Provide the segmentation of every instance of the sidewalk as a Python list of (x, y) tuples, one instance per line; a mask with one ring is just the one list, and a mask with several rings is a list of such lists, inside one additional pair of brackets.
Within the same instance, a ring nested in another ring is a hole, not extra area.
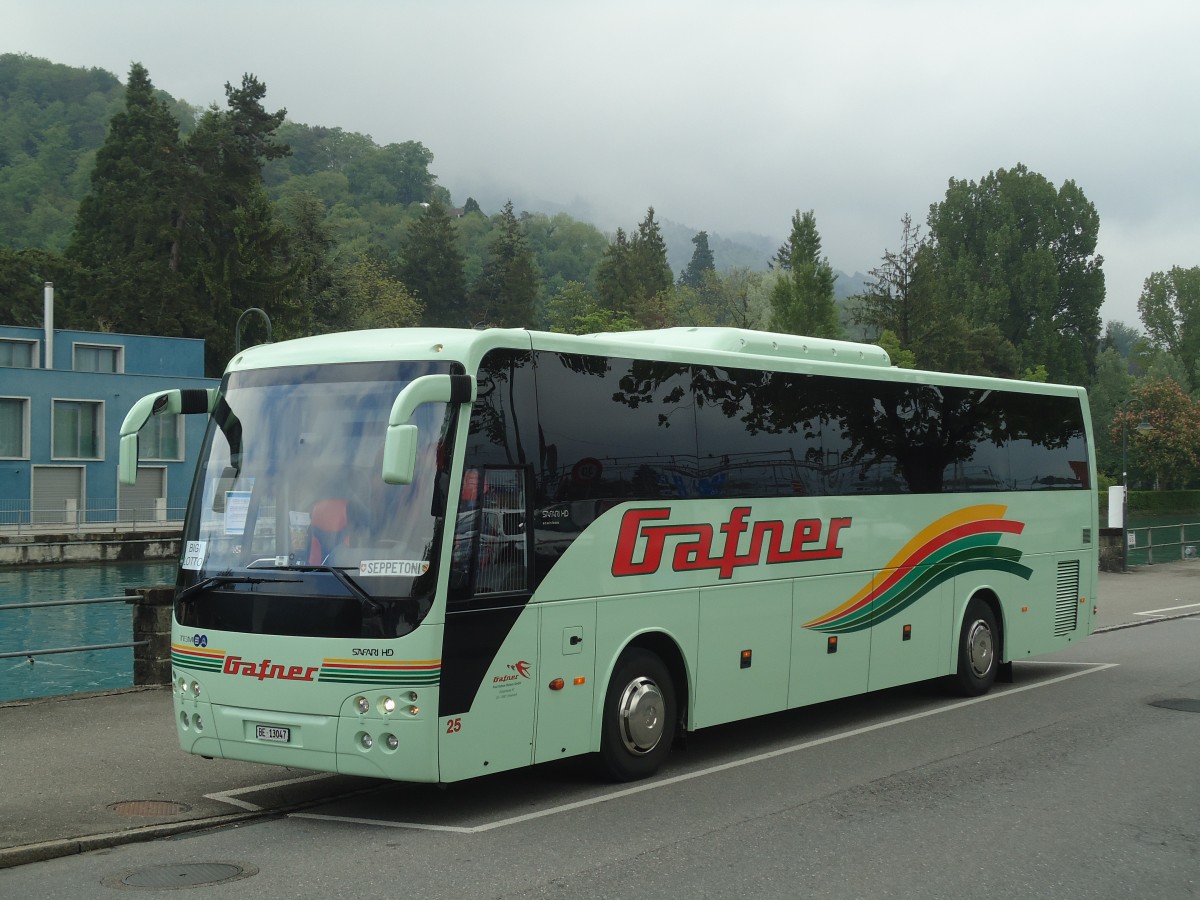
[[(287, 811), (312, 800), (370, 787), (373, 781), (343, 776), (315, 776), (311, 772), (223, 760), (206, 760), (178, 750), (169, 690), (163, 687), (0, 703), (0, 784), (0, 869), (21, 864)], [(1158, 609), (1162, 617), (1200, 613), (1200, 604), (1188, 609), (1171, 609), (1200, 602), (1200, 562), (1183, 562), (1136, 569), (1127, 574), (1100, 574), (1098, 628), (1113, 629), (1156, 620), (1138, 613)], [(239, 792), (256, 785), (254, 794)]]

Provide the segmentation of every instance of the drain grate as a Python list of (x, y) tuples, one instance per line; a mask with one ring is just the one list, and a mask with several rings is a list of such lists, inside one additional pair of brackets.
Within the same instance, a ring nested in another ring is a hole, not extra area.
[(258, 873), (258, 868), (253, 865), (218, 862), (201, 862), (197, 863), (167, 864), (137, 869), (104, 879), (105, 885), (109, 887), (164, 890), (221, 884), (250, 877)]
[(1200, 699), (1190, 698), (1173, 698), (1151, 702), (1150, 705), (1162, 708), (1183, 711), (1200, 713)]
[(146, 800), (129, 800), (116, 802), (108, 805), (108, 810), (122, 815), (135, 816), (158, 817), (177, 815), (190, 811), (190, 806), (174, 801)]

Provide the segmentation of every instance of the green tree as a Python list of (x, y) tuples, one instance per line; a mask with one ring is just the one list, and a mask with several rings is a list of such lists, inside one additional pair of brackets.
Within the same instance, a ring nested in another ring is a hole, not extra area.
[(993, 325), (1018, 354), (1018, 371), (1046, 363), (1051, 381), (1089, 383), (1098, 347), (1100, 327), (1099, 310), (1104, 298), (1103, 260), (1095, 251), (1100, 216), (1072, 180), (1057, 188), (1042, 176), (1019, 164), (1012, 169), (994, 171), (977, 183), (951, 179), (944, 201), (931, 205), (928, 221), (934, 251), (932, 261), (933, 290), (958, 304), (972, 326)]
[(592, 290), (595, 286), (593, 280), (594, 273), (610, 244), (602, 232), (591, 224), (578, 221), (563, 212), (550, 216), (543, 214), (522, 212), (521, 219), (523, 229), (543, 278), (543, 290), (545, 297), (557, 293), (568, 281), (580, 282)]
[(821, 255), (821, 243), (813, 211), (801, 213), (798, 209), (792, 219), (792, 229), (788, 240), (777, 255), (778, 267), (781, 271), (772, 293), (770, 328), (777, 331), (816, 337), (841, 338), (845, 334), (839, 322), (834, 293), (835, 276), (827, 258)]
[(897, 335), (890, 330), (884, 330), (880, 335), (876, 343), (889, 354), (893, 366), (904, 369), (912, 369), (916, 367), (916, 358), (913, 352), (902, 347)]
[(645, 328), (661, 327), (672, 320), (671, 309), (673, 278), (668, 260), (666, 247), (653, 207), (649, 207), (646, 215), (629, 244), (629, 265), (634, 287), (629, 309), (630, 314)]
[(349, 161), (345, 168), (351, 190), (361, 203), (372, 202), (394, 205), (406, 205), (416, 202), (430, 202), (434, 197), (434, 179), (428, 170), (434, 155), (419, 142), (409, 141), (399, 144), (395, 143), (360, 154)]
[(458, 244), (456, 231), (444, 205), (437, 198), (425, 206), (421, 214), (407, 228), (401, 251), (400, 279), (424, 306), (424, 324), (433, 326), (470, 327), (475, 324), (470, 318), (463, 266), (463, 256)]
[(336, 278), (337, 287), (340, 293), (347, 298), (347, 304), (352, 311), (354, 326), (358, 328), (388, 328), (413, 327), (420, 323), (424, 311), (420, 303), (401, 281), (390, 274), (381, 262), (368, 256), (364, 256), (340, 270)]
[(1107, 347), (1100, 352), (1096, 366), (1096, 377), (1088, 392), (1092, 421), (1098, 425), (1094, 430), (1098, 469), (1108, 475), (1115, 482), (1120, 477), (1120, 438), (1114, 443), (1108, 428), (1099, 427), (1099, 423), (1111, 423), (1121, 405), (1129, 398), (1134, 379), (1129, 375), (1126, 361), (1115, 347)]
[(184, 280), (172, 263), (173, 249), (178, 243), (177, 221), (188, 168), (179, 137), (178, 124), (163, 101), (157, 98), (146, 68), (134, 62), (129, 73), (124, 109), (112, 117), (108, 138), (97, 153), (91, 176), (91, 191), (80, 204), (67, 257), (87, 274), (73, 305), (73, 324), (84, 327), (96, 327), (106, 321), (117, 329), (135, 333), (184, 334), (175, 305), (187, 294)]
[(638, 304), (640, 287), (634, 265), (632, 247), (623, 229), (618, 228), (614, 238), (597, 265), (595, 275), (596, 293), (601, 307), (615, 315), (627, 315)]
[(219, 373), (233, 352), (236, 321), (246, 308), (257, 307), (278, 315), (278, 299), (286, 294), (291, 267), (288, 260), (285, 228), (278, 218), (261, 180), (264, 163), (288, 155), (290, 148), (275, 138), (287, 111), (268, 112), (262, 105), (267, 87), (247, 73), (238, 87), (225, 83), (227, 109), (209, 108), (185, 143), (187, 169), (177, 195), (178, 203), (170, 259), (171, 271), (185, 276), (193, 294), (188, 302), (176, 303), (185, 334), (205, 338), (207, 371)]
[(626, 314), (614, 312), (603, 306), (582, 282), (567, 282), (547, 301), (547, 326), (552, 332), (578, 334), (628, 331), (638, 328), (636, 321)]
[(532, 254), (510, 200), (496, 217), (495, 230), (481, 276), (472, 293), (471, 300), (472, 315), (483, 321), (508, 327), (532, 327), (535, 323), (535, 311), (540, 288), (540, 277)]
[(679, 284), (698, 290), (702, 285), (705, 274), (715, 272), (715, 260), (709, 245), (707, 232), (702, 230), (695, 235), (692, 240), (694, 251), (686, 269), (680, 275)]
[(851, 319), (855, 324), (868, 326), (878, 334), (891, 330), (901, 346), (912, 348), (921, 345), (925, 335), (936, 328), (935, 304), (926, 279), (919, 278), (918, 260), (928, 245), (927, 239), (921, 236), (921, 225), (914, 226), (910, 214), (903, 215), (900, 247), (898, 251), (885, 250), (881, 264), (870, 271), (870, 280), (864, 292), (851, 298)]
[(1200, 266), (1184, 269), (1175, 265), (1167, 272), (1154, 272), (1146, 280), (1137, 304), (1141, 320), (1152, 343), (1166, 350), (1180, 362), (1185, 373), (1184, 385), (1193, 390), (1200, 386), (1194, 379), (1197, 365), (1200, 360)]
[(38, 249), (12, 250), (0, 247), (0, 322), (9, 325), (37, 327), (42, 325), (44, 288), (45, 282), (54, 282), (56, 289), (56, 305), (61, 305), (59, 298), (64, 287), (68, 297), (75, 293), (72, 289), (79, 277), (71, 263), (59, 255)]

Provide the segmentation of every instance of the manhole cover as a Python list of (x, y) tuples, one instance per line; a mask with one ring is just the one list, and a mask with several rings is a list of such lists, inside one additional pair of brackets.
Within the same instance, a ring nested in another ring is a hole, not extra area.
[(1151, 702), (1150, 705), (1162, 708), (1184, 711), (1200, 713), (1200, 699), (1188, 698), (1173, 698)]
[(173, 801), (147, 800), (130, 800), (108, 804), (108, 809), (121, 815), (155, 817), (178, 815), (189, 811), (190, 807), (185, 804)]
[(246, 878), (258, 873), (257, 867), (245, 864), (202, 862), (197, 863), (167, 864), (137, 869), (104, 879), (106, 886), (160, 890), (220, 884)]

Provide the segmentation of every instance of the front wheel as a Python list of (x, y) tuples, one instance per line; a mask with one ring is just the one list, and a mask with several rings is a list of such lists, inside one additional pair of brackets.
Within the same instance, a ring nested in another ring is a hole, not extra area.
[(604, 703), (600, 758), (607, 773), (617, 781), (630, 781), (650, 776), (659, 768), (670, 749), (674, 738), (677, 718), (675, 690), (669, 670), (657, 655), (639, 648), (625, 650), (619, 659), (609, 683)]
[(995, 682), (999, 663), (1000, 648), (998, 631), (994, 614), (990, 606), (978, 598), (973, 598), (968, 604), (961, 627), (958, 651), (958, 663), (956, 675), (952, 677), (952, 685), (956, 693), (966, 696), (977, 696), (986, 693)]

